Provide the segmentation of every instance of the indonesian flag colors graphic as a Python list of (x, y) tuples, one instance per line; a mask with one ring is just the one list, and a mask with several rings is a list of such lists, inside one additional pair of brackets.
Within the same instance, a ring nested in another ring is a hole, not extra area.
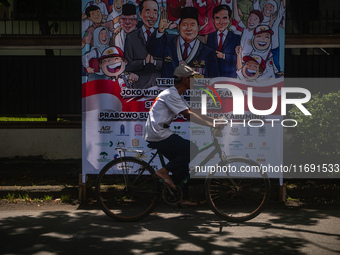
[[(111, 110), (117, 112), (148, 112), (157, 96), (165, 88), (159, 89), (138, 90), (132, 89), (123, 89), (118, 85), (116, 81), (108, 80), (97, 80), (95, 81), (87, 82), (82, 85), (83, 112), (94, 110)], [(252, 104), (255, 109), (260, 110), (269, 110), (273, 105), (273, 97), (277, 96), (277, 105), (276, 109), (271, 115), (281, 115), (281, 88), (284, 86), (283, 79), (272, 80), (275, 82), (265, 86), (252, 86), (239, 82), (236, 80), (228, 80), (221, 78), (215, 78), (210, 81), (210, 85), (205, 84), (197, 89), (199, 89), (209, 95), (208, 102), (211, 101), (216, 107), (217, 101), (220, 105), (219, 109), (214, 108), (212, 111), (222, 113), (233, 113), (233, 97), (231, 93), (227, 93), (225, 89), (221, 89), (215, 88), (216, 84), (221, 84), (232, 85), (240, 89), (244, 95), (244, 109), (245, 113), (250, 113), (248, 101), (248, 92), (250, 87), (252, 88)], [(189, 101), (193, 101), (193, 97), (188, 97)], [(276, 95), (272, 92), (276, 90), (277, 91)], [(194, 100), (200, 100), (200, 97)], [(191, 93), (188, 91), (187, 95)]]

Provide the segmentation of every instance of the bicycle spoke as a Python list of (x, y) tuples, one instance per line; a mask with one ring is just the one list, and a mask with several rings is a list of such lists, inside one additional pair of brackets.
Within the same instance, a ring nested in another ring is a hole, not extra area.
[[(147, 216), (152, 211), (156, 204), (160, 195), (157, 183), (153, 176), (154, 171), (150, 168), (146, 168), (146, 163), (131, 157), (125, 157), (113, 161), (107, 164), (100, 173), (97, 181), (96, 190), (98, 198), (98, 201), (105, 213), (112, 218), (123, 221), (135, 221)], [(145, 170), (145, 174), (142, 175), (143, 170)]]
[[(240, 222), (252, 219), (258, 215), (263, 209), (269, 197), (270, 183), (266, 175), (257, 174), (257, 179), (254, 174), (251, 179), (247, 174), (243, 175), (239, 174), (239, 176), (229, 177), (226, 175), (217, 175), (207, 180), (206, 185), (206, 190), (207, 200), (213, 211), (220, 217), (233, 222)], [(257, 166), (257, 163), (248, 159), (239, 157), (229, 158), (229, 164), (236, 167), (245, 166)]]

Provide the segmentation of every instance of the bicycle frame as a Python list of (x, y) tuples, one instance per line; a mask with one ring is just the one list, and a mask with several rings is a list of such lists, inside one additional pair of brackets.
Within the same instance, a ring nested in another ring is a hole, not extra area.
[[(199, 166), (203, 166), (204, 165), (208, 162), (217, 154), (219, 155), (220, 160), (219, 164), (223, 161), (222, 158), (222, 151), (220, 146), (219, 145), (217, 138), (213, 136), (213, 141), (210, 143), (200, 148), (199, 148), (198, 152), (196, 156), (202, 152), (207, 150), (212, 147), (214, 147), (214, 148), (207, 156), (203, 161), (199, 163)], [(163, 167), (165, 166), (165, 162), (164, 155), (160, 152), (158, 150), (154, 153), (151, 153), (152, 156), (151, 157), (147, 163), (146, 168), (149, 167), (157, 155), (158, 155), (161, 163), (162, 168)], [(190, 177), (190, 174), (189, 177), (183, 179), (179, 185), (182, 188)], [(145, 170), (145, 169), (141, 171), (141, 173), (142, 175)]]
[[(213, 141), (206, 145), (200, 148), (199, 148), (198, 152), (196, 156), (204, 151), (208, 150), (212, 147), (215, 147), (214, 148), (198, 165), (198, 166), (202, 166), (206, 165), (217, 153), (219, 155), (220, 161), (218, 164), (221, 165), (224, 161), (222, 157), (222, 151), (217, 139), (212, 132)], [(141, 169), (138, 175), (143, 175), (143, 172), (144, 174), (146, 168), (151, 167), (151, 164), (158, 154), (162, 168), (163, 167), (164, 167), (166, 163), (165, 162), (164, 155), (160, 152), (157, 149), (156, 152), (151, 153), (151, 157), (146, 163), (146, 164), (145, 168)], [(145, 152), (140, 150), (135, 150), (119, 149), (120, 151), (127, 152), (132, 152), (137, 153), (141, 155), (145, 154)], [(188, 176), (181, 181), (178, 185), (178, 186), (182, 188), (187, 182), (190, 178), (190, 173)], [(235, 185), (233, 181), (231, 180), (234, 186)], [(120, 158), (123, 159), (123, 157)]]
[[(210, 143), (200, 148), (199, 149), (197, 155), (206, 150), (212, 147), (215, 147), (214, 150), (209, 153), (209, 155), (198, 165), (203, 165), (210, 161), (214, 156), (214, 155), (218, 154), (222, 162), (222, 151), (218, 143), (218, 141), (216, 137), (215, 136), (213, 142)], [(163, 154), (157, 150), (156, 153), (152, 153), (152, 157), (151, 158), (147, 163), (148, 167), (152, 163), (154, 159), (157, 155), (159, 156), (162, 167), (166, 166), (165, 165), (165, 162)]]
[(217, 138), (213, 136), (213, 142), (210, 143), (206, 145), (201, 148), (200, 147), (197, 155), (206, 150), (212, 147), (215, 147), (202, 162), (199, 163), (199, 166), (203, 166), (204, 165), (211, 160), (214, 156), (214, 155), (218, 154), (221, 161), (219, 162), (222, 162), (222, 151), (220, 146), (219, 145)]

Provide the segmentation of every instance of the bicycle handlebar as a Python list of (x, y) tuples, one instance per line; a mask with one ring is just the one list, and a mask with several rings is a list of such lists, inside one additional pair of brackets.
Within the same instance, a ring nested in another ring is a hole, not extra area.
[(211, 128), (211, 130), (212, 136), (216, 138), (217, 137), (223, 137), (222, 130), (224, 128), (220, 128), (215, 127)]

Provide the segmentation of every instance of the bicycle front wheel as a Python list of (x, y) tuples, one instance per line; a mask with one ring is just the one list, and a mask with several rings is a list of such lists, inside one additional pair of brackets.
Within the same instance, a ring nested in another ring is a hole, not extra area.
[[(223, 172), (211, 174), (206, 181), (206, 196), (208, 203), (215, 214), (224, 219), (231, 222), (243, 222), (254, 218), (262, 212), (269, 199), (270, 187), (270, 182), (266, 174), (261, 172), (260, 165), (249, 159), (241, 157), (232, 157), (227, 159), (224, 170), (225, 169), (229, 171)], [(243, 173), (245, 169), (253, 169), (254, 172)]]
[(159, 186), (154, 176), (154, 170), (144, 162), (133, 157), (122, 157), (114, 160), (105, 165), (99, 174), (97, 179), (96, 188), (97, 201), (107, 216), (119, 221), (137, 221), (147, 216), (155, 207), (160, 196)]

